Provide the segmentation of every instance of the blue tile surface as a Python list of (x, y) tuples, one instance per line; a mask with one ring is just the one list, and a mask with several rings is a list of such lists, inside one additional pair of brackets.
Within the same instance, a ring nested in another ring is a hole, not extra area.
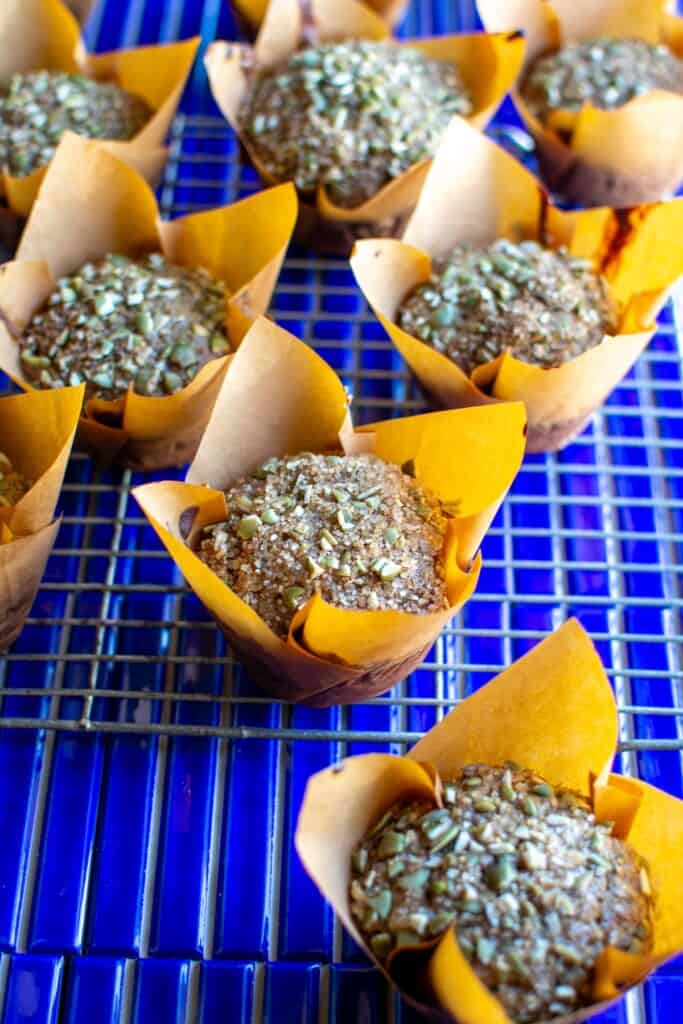
[[(183, 471), (144, 474), (98, 469), (82, 454), (71, 458), (61, 502), (64, 522), (28, 625), (10, 654), (0, 661), (0, 715), (7, 725), (55, 717), (74, 731), (0, 728), (0, 870), (0, 1022), (131, 1024), (320, 1024), (417, 1024), (417, 1015), (392, 994), (337, 923), (301, 867), (291, 839), (309, 774), (351, 753), (403, 750), (400, 738), (428, 730), (446, 706), (474, 691), (571, 613), (577, 615), (597, 641), (622, 707), (622, 738), (628, 748), (616, 765), (682, 797), (681, 744), (683, 493), (683, 375), (671, 309), (666, 309), (656, 339), (581, 437), (556, 456), (529, 456), (484, 544), (484, 565), (477, 593), (429, 652), (422, 667), (384, 699), (346, 709), (316, 710), (272, 704), (250, 681), (143, 521), (129, 490), (148, 479), (182, 478)], [(363, 423), (424, 408), (421, 396), (360, 294), (345, 261), (315, 258), (293, 245), (273, 300), (273, 317), (316, 347), (353, 393), (356, 420)], [(256, 174), (240, 163), (238, 144), (210, 98), (203, 67), (196, 65), (173, 129), (168, 173), (158, 194), (166, 217), (230, 201), (258, 189)], [(98, 0), (86, 32), (90, 46), (99, 50), (187, 37), (236, 38), (228, 0)], [(595, 1019), (600, 1024), (679, 1024), (683, 999), (683, 970), (680, 959), (662, 969), (637, 999)], [(407, 37), (474, 27), (474, 0), (412, 0), (402, 30)], [(143, 731), (118, 735), (77, 729), (81, 718)], [(151, 736), (143, 729), (161, 725), (196, 734)], [(515, 120), (514, 108), (506, 102), (497, 123)], [(231, 731), (229, 739), (197, 733), (219, 727)], [(297, 739), (276, 738), (284, 728)]]

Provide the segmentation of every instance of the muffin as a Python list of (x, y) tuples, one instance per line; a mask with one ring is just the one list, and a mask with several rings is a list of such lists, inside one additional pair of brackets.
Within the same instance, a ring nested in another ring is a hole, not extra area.
[(225, 492), (228, 520), (205, 528), (199, 549), (201, 559), (281, 637), (287, 637), (293, 614), (316, 592), (334, 607), (370, 610), (390, 609), (420, 614), (441, 611), (449, 606), (441, 561), (447, 522), (439, 501), (399, 468), (371, 455), (304, 454), (266, 461), (252, 476), (239, 480)]
[(350, 263), (363, 294), (430, 400), (439, 408), (455, 408), (506, 400), (524, 400), (528, 417), (527, 451), (558, 451), (585, 428), (591, 416), (623, 378), (653, 336), (656, 318), (683, 268), (683, 199), (619, 210), (564, 211), (551, 204), (536, 178), (507, 152), (458, 117), (453, 119), (430, 167), (418, 203), (401, 240), (376, 238), (357, 242)]
[(217, 39), (206, 51), (205, 64), (213, 97), (242, 143), (265, 185), (290, 178), (300, 190), (300, 213), (296, 238), (322, 253), (347, 256), (357, 238), (399, 236), (418, 199), (433, 152), (452, 114), (459, 111), (483, 131), (521, 70), (525, 43), (520, 33), (489, 34), (481, 32), (402, 41), (390, 40), (388, 25), (371, 7), (353, 0), (312, 0), (304, 5), (297, 0), (270, 0), (253, 47)]
[(612, 835), (612, 823), (597, 823), (588, 799), (577, 793), (554, 787), (536, 774), (510, 763), (498, 768), (476, 763), (465, 766), (459, 780), (443, 783), (443, 808), (423, 800), (397, 803), (384, 814), (353, 853), (350, 889), (350, 913), (380, 962), (399, 947), (429, 942), (454, 924), (459, 947), (484, 985), (493, 992), (513, 1022), (527, 1024), (569, 1014), (592, 1002), (592, 968), (600, 952), (608, 946), (631, 953), (646, 954), (651, 946), (650, 881), (645, 863), (625, 841)]
[(524, 449), (525, 415), (520, 402), (389, 420), (355, 429), (350, 419), (348, 394), (334, 371), (304, 343), (262, 316), (254, 322), (230, 362), (196, 455), (183, 482), (165, 481), (137, 487), (133, 494), (190, 587), (229, 639), (231, 648), (254, 680), (276, 697), (317, 706), (356, 702), (384, 692), (420, 665), (442, 629), (473, 593), (481, 569), (481, 542), (518, 469)]
[(138, 259), (112, 253), (97, 261), (84, 264), (76, 274), (62, 277), (45, 305), (33, 316), (19, 341), (22, 372), (29, 383), (38, 388), (53, 388), (86, 383), (86, 398), (114, 400), (132, 390), (144, 396), (170, 395), (184, 388), (207, 362), (230, 351), (230, 344), (226, 332), (226, 287), (204, 269), (175, 266), (157, 252)]
[(676, 191), (683, 177), (683, 95), (681, 67), (683, 56), (683, 19), (665, 10), (662, 0), (640, 0), (636, 3), (602, 0), (600, 4), (523, 0), (511, 5), (507, 0), (477, 0), (478, 12), (487, 31), (524, 30), (528, 40), (527, 62), (513, 97), (525, 127), (534, 139), (540, 173), (547, 187), (573, 207), (606, 206), (618, 208), (659, 200)]
[(71, 74), (61, 71), (40, 70), (13, 74), (5, 95), (0, 98), (0, 163), (15, 177), (27, 176), (49, 163), (62, 136), (68, 130), (89, 138), (127, 141), (136, 135), (152, 117), (153, 111), (144, 100), (109, 82), (99, 82), (80, 74)]
[(568, 44), (556, 52), (540, 56), (531, 64), (521, 87), (521, 94), (531, 111), (545, 124), (557, 110), (578, 112), (586, 103), (603, 110), (612, 110), (622, 106), (634, 98), (656, 89), (683, 94), (683, 65), (667, 46), (638, 39), (602, 37)]
[(398, 309), (397, 324), (405, 331), (447, 356), (469, 375), (478, 366), (489, 362), (506, 351), (522, 362), (548, 368), (556, 367), (600, 343), (606, 334), (616, 332), (620, 319), (605, 278), (593, 272), (591, 261), (570, 255), (565, 249), (551, 250), (532, 240), (518, 242), (500, 238), (486, 246), (458, 245), (445, 258), (434, 261), (430, 280), (411, 291)]
[(290, 183), (266, 190), (232, 204), (164, 221), (153, 193), (141, 175), (98, 142), (66, 132), (45, 175), (40, 194), (23, 233), (16, 260), (4, 266), (0, 284), (0, 366), (21, 388), (58, 389), (72, 381), (83, 381), (88, 390), (78, 431), (80, 442), (100, 459), (146, 470), (188, 464), (195, 453), (231, 357), (254, 318), (267, 309), (297, 216), (296, 192)]
[(469, 115), (473, 104), (453, 64), (429, 58), (416, 49), (375, 41), (328, 43), (297, 51), (276, 67), (262, 70), (244, 99), (239, 116), (243, 132), (264, 170), (276, 180), (292, 179), (300, 192), (311, 194), (325, 186), (333, 202), (341, 208), (354, 208), (374, 196), (381, 188), (420, 161), (432, 156), (452, 114)]
[(433, 1020), (463, 1024), (538, 1024), (559, 1017), (569, 1024), (601, 1013), (683, 948), (683, 907), (680, 897), (680, 858), (683, 851), (683, 801), (640, 780), (610, 773), (620, 736), (618, 711), (612, 687), (591, 640), (577, 621), (571, 619), (487, 683), (476, 688), (428, 730), (405, 756), (375, 752), (350, 756), (315, 773), (307, 782), (294, 842), (304, 868), (356, 942), (411, 1005)]
[(55, 510), (78, 422), (84, 389), (80, 387), (47, 392), (35, 391), (0, 396), (0, 435), (5, 450), (0, 453), (0, 651), (14, 642), (21, 632), (36, 594), (60, 526), (60, 519), (55, 517)]

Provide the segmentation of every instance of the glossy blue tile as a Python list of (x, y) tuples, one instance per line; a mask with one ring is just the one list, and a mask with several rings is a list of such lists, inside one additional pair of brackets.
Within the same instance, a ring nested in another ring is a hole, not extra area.
[(39, 866), (35, 886), (29, 944), (31, 951), (52, 951), (75, 952), (80, 950), (83, 938), (89, 877), (91, 868), (103, 757), (102, 741), (93, 736), (57, 734), (55, 738), (50, 787), (44, 823)]
[(250, 1024), (252, 1017), (255, 968), (254, 963), (244, 962), (229, 963), (217, 961), (206, 961), (201, 965), (199, 1015), (198, 1024), (223, 1024), (228, 1021), (235, 1024)]
[(82, 957), (72, 959), (68, 967), (64, 1008), (62, 1016), (63, 1024), (80, 1024), (90, 1021), (100, 1024), (118, 1024), (121, 1018), (125, 967), (124, 960), (118, 959)]
[(58, 1024), (60, 1003), (64, 972), (64, 959), (58, 956), (16, 954), (11, 957), (4, 1009), (2, 1020), (4, 1024)]
[(147, 862), (150, 820), (155, 776), (157, 741), (149, 737), (107, 737), (103, 792), (101, 798), (98, 842), (95, 853), (87, 935), (88, 952), (132, 956), (138, 954), (143, 907), (142, 902)]
[(188, 989), (190, 974), (190, 965), (188, 961), (143, 959), (136, 964), (136, 978), (132, 1017), (132, 1024), (148, 1024), (152, 1021), (164, 1022), (164, 1024), (184, 1024), (188, 994)]
[[(231, 743), (226, 790), (226, 798), (218, 882), (214, 945), (215, 956), (265, 956), (269, 924), (267, 909), (273, 833), (275, 790), (275, 770), (278, 754), (276, 745), (260, 740), (237, 741)], [(275, 726), (279, 719), (279, 708), (275, 705), (243, 705), (237, 709), (236, 724)], [(238, 680), (234, 685), (249, 687), (249, 683)]]
[(266, 1020), (286, 1024), (317, 1024), (319, 1013), (320, 968), (317, 964), (294, 963), (290, 964), (269, 964), (267, 967), (264, 1010)]
[[(0, 835), (4, 836), (0, 847), (0, 876), (4, 883), (0, 888), (0, 949), (7, 950), (13, 948), (15, 943), (25, 879), (32, 825), (34, 818), (36, 790), (39, 776), (43, 743), (34, 733), (26, 733), (3, 730), (0, 734), (0, 778), (12, 780), (12, 785), (0, 786)], [(9, 709), (5, 707), (4, 714), (10, 714)]]
[(346, 1024), (352, 1020), (355, 1024), (377, 1024), (385, 1019), (389, 1000), (388, 986), (381, 974), (372, 968), (346, 965), (335, 965), (330, 969), (329, 1018), (331, 1024)]

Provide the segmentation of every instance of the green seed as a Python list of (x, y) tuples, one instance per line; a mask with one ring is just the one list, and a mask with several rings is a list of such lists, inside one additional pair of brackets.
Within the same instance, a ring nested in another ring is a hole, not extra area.
[(496, 946), (494, 942), (481, 936), (477, 941), (476, 948), (476, 956), (480, 963), (487, 966), (492, 960), (496, 951)]
[(273, 525), (279, 521), (279, 516), (274, 510), (270, 508), (266, 508), (261, 515), (262, 522), (267, 525)]
[(383, 561), (383, 563), (379, 571), (379, 576), (383, 582), (390, 582), (397, 578), (402, 573), (402, 566), (388, 559)]
[(393, 947), (393, 941), (390, 934), (384, 932), (371, 936), (370, 941), (370, 945), (373, 952), (378, 959), (383, 960), (390, 952)]
[(501, 892), (510, 885), (516, 876), (516, 871), (512, 862), (506, 858), (502, 858), (486, 870), (486, 881), (490, 888), (497, 892)]
[(146, 311), (142, 311), (137, 315), (136, 322), (136, 329), (145, 337), (150, 337), (154, 332), (154, 321), (150, 313)]
[(416, 932), (405, 929), (397, 931), (395, 939), (397, 949), (406, 946), (410, 946), (419, 945), (421, 941), (420, 937)]
[(172, 350), (169, 356), (169, 362), (184, 369), (198, 362), (198, 355), (194, 349), (189, 345), (177, 345)]
[(215, 334), (210, 337), (209, 345), (210, 351), (215, 355), (224, 355), (230, 351), (230, 343), (222, 334)]
[(536, 785), (532, 788), (532, 792), (537, 795), (546, 798), (554, 796), (554, 788), (550, 785), (546, 783)]
[(258, 531), (261, 525), (261, 520), (259, 516), (255, 514), (243, 516), (237, 527), (237, 533), (242, 539), (247, 540), (253, 538)]
[(384, 859), (403, 852), (407, 841), (404, 834), (393, 831), (388, 831), (383, 835), (377, 850), (377, 854), (380, 858)]
[(297, 609), (305, 596), (305, 592), (304, 588), (297, 586), (290, 586), (283, 591), (283, 597), (286, 607), (293, 611)]
[(380, 919), (384, 919), (390, 915), (392, 904), (392, 895), (390, 889), (384, 889), (377, 894), (372, 896), (368, 896), (366, 901), (368, 905), (373, 909)]
[(405, 875), (399, 879), (397, 884), (403, 889), (408, 890), (416, 890), (424, 887), (428, 880), (430, 873), (428, 869), (419, 869), (409, 874)]

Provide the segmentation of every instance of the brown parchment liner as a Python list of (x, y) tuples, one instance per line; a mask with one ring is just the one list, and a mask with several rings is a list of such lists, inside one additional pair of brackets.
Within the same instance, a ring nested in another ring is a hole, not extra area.
[[(653, 90), (615, 110), (600, 110), (588, 104), (578, 112), (562, 110), (553, 113), (545, 125), (530, 111), (518, 89), (512, 93), (519, 113), (537, 145), (540, 170), (548, 188), (567, 197), (574, 205), (591, 206), (597, 205), (624, 206), (657, 200), (676, 190), (683, 177), (683, 95), (663, 90)], [(662, 0), (606, 0), (582, 3), (566, 0), (477, 0), (480, 17), (489, 31), (525, 30), (527, 38), (526, 66), (541, 53), (558, 49), (562, 45), (605, 34), (666, 44), (679, 58), (683, 58), (683, 19), (668, 12)]]
[[(384, 40), (389, 38), (388, 26), (378, 15), (356, 0), (312, 0), (305, 4), (298, 0), (271, 0), (255, 44), (250, 46), (221, 41), (213, 43), (207, 50), (205, 61), (213, 95), (224, 115), (238, 135), (252, 163), (266, 185), (276, 181), (265, 169), (242, 132), (238, 119), (240, 107), (258, 69), (277, 65), (300, 47), (333, 40), (358, 39)], [(324, 188), (302, 196), (298, 238), (310, 241), (320, 250), (348, 255), (355, 237), (399, 235), (416, 202), (430, 163), (426, 159), (414, 165), (359, 206), (349, 209), (334, 205)], [(456, 65), (473, 98), (475, 110), (469, 119), (471, 124), (483, 130), (514, 81), (521, 66), (524, 49), (524, 40), (516, 33), (490, 35), (482, 33), (400, 41), (396, 45), (416, 48), (428, 56), (450, 62)]]
[[(2, 0), (0, 7), (0, 38), (3, 44), (0, 54), (0, 89), (6, 87), (12, 75), (18, 72), (45, 69), (84, 74), (96, 80), (112, 81), (147, 101), (155, 113), (142, 129), (129, 141), (101, 141), (111, 152), (142, 173), (153, 186), (158, 183), (167, 155), (163, 145), (199, 46), (198, 37), (177, 43), (146, 46), (94, 55), (87, 54), (75, 15), (59, 0)], [(28, 216), (47, 169), (43, 167), (24, 177), (15, 177), (4, 167), (0, 172), (0, 194), (14, 213), (24, 217)]]
[(12, 507), (0, 507), (0, 650), (12, 644), (21, 631), (37, 591), (60, 524), (54, 515), (83, 400), (84, 387), (0, 397), (0, 447), (18, 471), (31, 483), (30, 490)]
[[(524, 448), (525, 415), (522, 403), (501, 404), (489, 411), (477, 409), (429, 414), (353, 428), (348, 412), (348, 400), (342, 384), (330, 367), (304, 344), (265, 318), (256, 320), (230, 364), (205, 433), (185, 483), (171, 482), (144, 485), (133, 493), (193, 591), (217, 621), (257, 682), (277, 697), (318, 706), (354, 702), (384, 691), (419, 665), (439, 632), (474, 591), (480, 569), (479, 545), (519, 467)], [(417, 479), (443, 501), (452, 512), (445, 541), (444, 558), (449, 607), (441, 612), (421, 615), (392, 611), (353, 611), (334, 608), (316, 594), (296, 615), (286, 642), (276, 635), (264, 621), (208, 568), (192, 550), (202, 527), (227, 518), (223, 490), (270, 457), (303, 451), (323, 452), (333, 449), (349, 453), (374, 452), (386, 461), (401, 465), (412, 458)]]
[[(573, 1024), (605, 1009), (625, 991), (683, 949), (683, 906), (680, 899), (680, 864), (683, 851), (683, 802), (642, 782), (609, 773), (619, 735), (617, 710), (607, 677), (590, 639), (576, 620), (571, 620), (466, 700), (429, 731), (405, 757), (377, 754), (353, 757), (314, 775), (307, 784), (294, 843), (305, 868), (363, 951), (379, 966), (351, 919), (348, 897), (352, 851), (375, 821), (396, 801), (417, 797), (440, 804), (440, 780), (456, 778), (465, 764), (477, 762), (496, 766), (508, 758), (538, 773), (554, 785), (569, 788), (591, 798), (597, 820), (615, 822), (615, 834), (626, 839), (648, 864), (654, 899), (652, 952), (642, 957), (606, 948), (595, 963), (594, 1005), (577, 1013), (552, 1020), (558, 1024)], [(390, 958), (384, 975), (414, 1004), (433, 1015), (430, 1019), (468, 1024), (512, 1024), (499, 1002), (482, 984), (459, 949), (455, 927), (436, 942), (422, 944)]]
[[(245, 27), (250, 38), (256, 33), (264, 18), (270, 0), (232, 0), (233, 8)], [(379, 15), (389, 26), (397, 25), (408, 6), (409, 0), (362, 0), (363, 4)], [(308, 0), (299, 0), (304, 5)]]
[[(358, 283), (390, 337), (436, 405), (451, 408), (511, 399), (525, 401), (529, 423), (527, 451), (557, 451), (573, 438), (627, 372), (653, 336), (656, 316), (683, 269), (683, 200), (639, 206), (619, 212), (605, 209), (567, 213), (551, 206), (540, 183), (509, 154), (460, 118), (453, 119), (432, 165), (417, 206), (402, 240), (366, 240), (357, 242), (350, 262)], [(432, 259), (446, 255), (457, 243), (485, 244), (501, 237), (517, 240), (534, 239), (554, 247), (565, 245), (573, 254), (593, 259), (595, 268), (604, 274), (622, 311), (618, 334), (606, 336), (600, 344), (556, 368), (543, 368), (522, 362), (506, 353), (475, 369), (470, 378), (445, 355), (400, 329), (395, 322), (398, 307), (410, 290), (430, 277)]]
[[(225, 283), (229, 296), (227, 303), (227, 332), (233, 347), (237, 347), (253, 318), (267, 309), (296, 219), (297, 203), (294, 187), (287, 183), (227, 206), (165, 222), (161, 220), (154, 195), (142, 176), (98, 144), (68, 133), (61, 142), (24, 232), (15, 261), (0, 267), (0, 367), (24, 389), (32, 387), (23, 377), (17, 341), (23, 329), (47, 298), (57, 278), (113, 251), (133, 255), (160, 249), (172, 262), (190, 267), (203, 266)], [(98, 456), (137, 468), (150, 469), (186, 464), (192, 458), (208, 419), (230, 356), (209, 361), (186, 388), (168, 397), (145, 397), (131, 390), (117, 401), (87, 400), (80, 424), (79, 438)]]

